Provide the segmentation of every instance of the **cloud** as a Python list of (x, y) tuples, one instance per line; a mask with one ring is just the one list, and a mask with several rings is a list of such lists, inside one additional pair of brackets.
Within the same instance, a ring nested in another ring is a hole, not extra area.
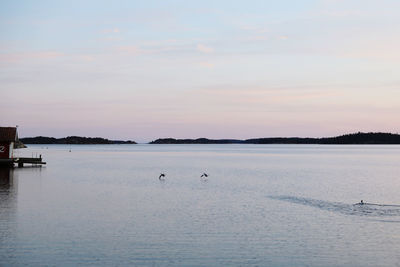
[(205, 62), (200, 62), (199, 65), (203, 67), (211, 69), (214, 68), (215, 65), (213, 63)]
[(197, 50), (200, 52), (205, 53), (210, 53), (214, 52), (214, 49), (211, 47), (206, 46), (202, 44), (198, 44), (197, 46)]
[(269, 39), (269, 37), (265, 35), (254, 35), (256, 36), (251, 36), (247, 38), (245, 38), (242, 40), (249, 41), (264, 41)]
[(116, 50), (120, 52), (127, 53), (133, 55), (153, 54), (169, 52), (178, 50), (177, 48), (172, 46), (158, 47), (146, 47), (134, 45), (128, 45), (126, 46), (122, 46), (116, 47)]
[(41, 52), (32, 52), (12, 53), (8, 53), (0, 54), (0, 62), (10, 62), (8, 63), (18, 62), (26, 60), (43, 60), (56, 59), (56, 58), (64, 56), (64, 54), (59, 52), (53, 51), (43, 51)]
[(245, 31), (251, 32), (257, 34), (262, 34), (269, 33), (270, 31), (270, 29), (265, 27), (261, 27), (245, 25), (246, 26), (240, 26), (239, 29)]
[(123, 38), (114, 36), (108, 36), (104, 38), (100, 38), (99, 40), (104, 41), (120, 41), (124, 40)]
[(143, 53), (143, 50), (139, 48), (141, 47), (139, 47), (134, 45), (131, 45), (127, 46), (121, 46), (117, 47), (117, 50), (123, 52), (124, 52), (131, 54), (139, 54)]
[(102, 30), (102, 33), (108, 34), (111, 33), (120, 33), (120, 29), (118, 28), (113, 28), (111, 29), (106, 29)]
[(88, 55), (83, 55), (79, 57), (84, 61), (90, 61), (88, 62), (95, 60), (94, 56)]

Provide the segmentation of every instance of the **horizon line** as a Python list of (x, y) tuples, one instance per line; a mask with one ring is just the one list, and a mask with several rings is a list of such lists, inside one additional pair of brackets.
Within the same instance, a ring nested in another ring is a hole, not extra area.
[(272, 139), (276, 138), (287, 139), (293, 138), (306, 139), (317, 139), (332, 138), (350, 135), (363, 134), (384, 134), (399, 135), (398, 131), (397, 133), (388, 132), (363, 132), (359, 131), (357, 132), (349, 133), (331, 136), (313, 137), (285, 136), (279, 136), (259, 137), (255, 137), (243, 139), (233, 138), (209, 138), (205, 137), (191, 138), (184, 138), (166, 137), (162, 137), (156, 138), (151, 141), (142, 143), (142, 142), (138, 143), (132, 139), (111, 139), (98, 136), (90, 137), (91, 136), (86, 136), (70, 135), (62, 137), (56, 138), (58, 137), (46, 136), (42, 135), (26, 137), (19, 137), (19, 139), (36, 138), (40, 137), (60, 139), (72, 137), (89, 138), (99, 138), (111, 141), (122, 141), (126, 142), (131, 141), (135, 142), (138, 144), (147, 144), (157, 140), (167, 139), (182, 140), (197, 140), (201, 139), (214, 140), (218, 141), (219, 140), (224, 140), (243, 141), (257, 139)]

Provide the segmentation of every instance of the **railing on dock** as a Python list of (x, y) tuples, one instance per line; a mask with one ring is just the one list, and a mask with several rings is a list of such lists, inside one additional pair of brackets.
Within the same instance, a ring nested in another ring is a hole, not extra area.
[(25, 164), (40, 165), (40, 166), (46, 164), (46, 162), (44, 162), (41, 156), (39, 157), (30, 157), (32, 158), (26, 157), (19, 157), (8, 159), (0, 159), (0, 165), (3, 166), (14, 167), (14, 166), (16, 163), (18, 167), (23, 167), (24, 165)]
[(35, 158), (21, 157), (20, 157), (15, 159), (15, 163), (19, 164), (18, 165), (18, 167), (23, 167), (24, 164), (41, 165), (43, 165), (47, 163), (42, 161), (42, 157)]

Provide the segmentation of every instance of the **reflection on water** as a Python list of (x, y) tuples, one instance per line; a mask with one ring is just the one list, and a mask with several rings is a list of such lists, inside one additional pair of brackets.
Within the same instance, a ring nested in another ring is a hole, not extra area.
[(15, 173), (13, 168), (0, 168), (0, 213), (7, 207), (9, 207), (11, 203), (15, 201), (16, 194), (17, 188), (16, 184), (17, 182), (14, 176)]
[[(12, 253), (8, 253), (12, 250), (12, 243), (15, 238), (16, 234), (16, 191), (16, 181), (14, 178), (14, 170), (11, 168), (0, 168), (0, 255), (2, 258), (2, 260), (8, 260), (6, 262), (12, 263), (13, 261), (11, 258), (13, 257)], [(1, 260), (0, 263), (1, 266)]]
[(384, 219), (387, 217), (399, 217), (399, 223), (400, 221), (400, 205), (391, 205), (368, 203), (360, 204), (358, 203), (354, 204), (350, 204), (338, 202), (332, 202), (321, 200), (306, 198), (302, 197), (288, 196), (269, 196), (269, 198), (312, 207), (318, 208), (322, 210), (339, 213), (347, 215), (365, 216), (378, 217)]
[(0, 194), (2, 194), (4, 192), (8, 192), (8, 190), (12, 187), (13, 179), (13, 170), (14, 169), (10, 168), (2, 167), (4, 168), (0, 168)]

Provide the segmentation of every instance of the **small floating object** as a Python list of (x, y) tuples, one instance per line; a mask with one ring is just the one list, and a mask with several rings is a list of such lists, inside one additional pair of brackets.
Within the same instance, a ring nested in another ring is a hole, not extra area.
[(164, 180), (166, 175), (163, 173), (161, 173), (159, 177), (159, 180)]

